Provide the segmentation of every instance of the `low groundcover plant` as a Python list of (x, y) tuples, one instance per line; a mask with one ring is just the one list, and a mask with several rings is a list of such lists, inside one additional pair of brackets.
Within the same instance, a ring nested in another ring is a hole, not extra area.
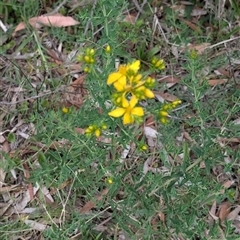
[[(112, 111), (108, 112), (108, 116), (115, 118), (122, 117), (122, 121), (123, 125), (127, 125), (135, 123), (142, 123), (145, 112), (144, 107), (138, 104), (143, 100), (152, 99), (154, 98), (154, 94), (152, 90), (156, 85), (156, 80), (148, 75), (150, 74), (142, 73), (140, 72), (141, 68), (141, 64), (140, 60), (135, 60), (131, 62), (126, 64), (121, 64), (117, 70), (109, 74), (107, 80), (107, 85), (111, 87), (112, 92), (111, 97), (112, 102), (115, 107)], [(181, 104), (181, 100), (176, 100), (171, 103), (164, 103), (162, 107), (159, 109), (157, 118), (165, 125), (169, 121), (170, 117), (168, 113), (175, 108), (180, 104)], [(87, 73), (91, 74), (91, 68), (94, 68), (95, 59), (94, 59), (96, 51), (93, 49), (87, 48), (83, 55), (80, 55), (77, 59), (85, 64), (84, 71)], [(98, 138), (102, 132), (102, 130), (106, 130), (107, 128), (106, 124), (100, 123), (102, 124), (92, 124), (87, 128), (85, 133), (89, 136), (94, 135)], [(151, 62), (154, 68), (158, 70), (163, 70), (165, 66), (164, 60), (154, 57)], [(111, 49), (109, 45), (105, 49), (106, 53), (110, 53)]]

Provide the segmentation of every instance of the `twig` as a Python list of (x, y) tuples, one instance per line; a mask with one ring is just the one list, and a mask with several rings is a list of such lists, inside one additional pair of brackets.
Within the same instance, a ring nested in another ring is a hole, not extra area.
[(165, 34), (163, 30), (159, 20), (156, 14), (155, 15), (155, 11), (150, 7), (150, 9), (153, 15), (153, 35), (158, 27), (158, 30), (164, 39), (166, 43), (173, 46), (177, 46), (178, 47), (179, 45), (172, 43), (170, 43)]
[(0, 26), (4, 32), (7, 32), (8, 29), (7, 28), (0, 19)]
[(210, 49), (220, 45), (222, 44), (226, 44), (225, 43), (233, 41), (240, 38), (240, 36), (236, 37), (231, 39), (225, 40), (210, 46), (206, 47), (206, 49)]
[(61, 3), (51, 12), (43, 15), (45, 16), (52, 15), (58, 12), (61, 7), (65, 4), (66, 4), (68, 0), (63, 0), (62, 3)]
[(49, 95), (54, 94), (54, 93), (63, 91), (62, 89), (58, 89), (54, 91), (50, 91), (46, 93), (37, 95), (38, 96), (34, 96), (27, 98), (17, 101), (14, 102), (0, 101), (0, 104), (5, 105), (12, 105), (26, 101), (36, 99)]
[(138, 0), (132, 0), (135, 6), (139, 12), (143, 14), (144, 13), (146, 12), (141, 8), (143, 7), (140, 7), (137, 1)]
[(94, 0), (93, 6), (91, 12), (90, 18), (87, 23), (85, 28), (83, 36), (84, 35), (85, 37), (89, 28), (90, 22), (92, 21), (93, 13), (94, 15), (94, 10), (96, 6), (97, 2), (97, 0)]
[(142, 10), (140, 11), (139, 11), (136, 17), (137, 20), (138, 18), (140, 14), (140, 13), (144, 13), (144, 12), (143, 8), (145, 4), (146, 4), (148, 0), (144, 0), (142, 4), (141, 5), (140, 9)]

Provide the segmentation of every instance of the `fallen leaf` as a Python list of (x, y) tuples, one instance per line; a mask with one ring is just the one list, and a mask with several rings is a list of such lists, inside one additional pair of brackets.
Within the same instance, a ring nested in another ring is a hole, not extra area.
[(132, 14), (127, 14), (123, 20), (123, 22), (127, 22), (133, 24), (135, 23), (136, 19), (137, 16), (136, 16)]
[[(71, 26), (79, 24), (79, 22), (75, 20), (71, 17), (63, 16), (59, 14), (54, 14), (56, 15), (48, 16), (42, 16), (34, 17), (28, 20), (28, 22), (32, 27), (37, 28), (41, 28), (44, 24), (45, 26), (64, 27)], [(13, 37), (16, 33), (16, 32), (26, 28), (26, 24), (23, 22), (22, 22), (18, 24), (13, 33)]]
[[(80, 213), (83, 214), (90, 211), (90, 210), (96, 206), (96, 202), (90, 201), (89, 201), (81, 208)], [(101, 192), (101, 194), (96, 197), (97, 202), (98, 201), (101, 201), (106, 194), (107, 196), (108, 191), (110, 190), (106, 188)]]
[(67, 87), (67, 90), (62, 97), (62, 99), (64, 106), (69, 107), (74, 106), (77, 108), (81, 107), (84, 102), (84, 100), (88, 93), (84, 85), (84, 80), (85, 82), (86, 75), (82, 75), (79, 77)]
[(210, 79), (212, 80), (208, 80), (209, 85), (211, 86), (215, 86), (224, 84), (228, 82), (228, 79)]
[(218, 75), (222, 75), (228, 78), (231, 78), (232, 76), (231, 72), (222, 68), (218, 68), (217, 70), (214, 70), (214, 74), (215, 73)]
[(228, 201), (224, 201), (226, 202), (222, 202), (219, 207), (219, 211), (218, 216), (219, 214), (219, 219), (223, 222), (229, 214), (230, 212), (231, 207), (231, 203)]
[(85, 133), (85, 129), (83, 128), (76, 127), (75, 130), (76, 133), (83, 134)]
[(18, 185), (14, 185), (10, 186), (2, 187), (0, 185), (0, 193), (8, 192), (15, 191), (19, 189), (20, 191), (21, 187)]
[(230, 221), (233, 220), (235, 220), (237, 217), (240, 211), (240, 207), (239, 204), (236, 208), (227, 215), (226, 219)]
[(234, 180), (228, 180), (223, 183), (222, 184), (223, 187), (227, 189), (232, 186), (235, 182)]
[(148, 138), (157, 138), (158, 132), (154, 129), (150, 127), (145, 126), (144, 129), (144, 133), (147, 139)]
[[(31, 198), (30, 194), (28, 190), (26, 190), (21, 197), (14, 207), (14, 212), (18, 214), (20, 212), (24, 209), (31, 200)], [(37, 187), (33, 187), (33, 194), (34, 196), (39, 189), (39, 186), (35, 186)]]
[(236, 125), (240, 125), (240, 118), (238, 118), (234, 120), (233, 123)]
[(8, 209), (10, 208), (13, 203), (13, 200), (11, 199), (5, 204), (1, 205), (0, 212), (0, 216), (3, 216)]
[(155, 96), (160, 102), (164, 102), (164, 100), (171, 102), (172, 102), (178, 99), (178, 97), (176, 97), (176, 96), (169, 93), (166, 93), (158, 91), (153, 91)]
[(210, 43), (203, 43), (196, 45), (192, 44), (188, 44), (187, 48), (189, 49), (187, 50), (193, 50), (198, 51), (196, 52), (200, 55), (206, 50), (209, 45), (210, 47)]
[[(185, 5), (181, 4), (182, 5), (174, 5), (171, 7), (178, 15), (179, 16), (184, 17), (185, 15), (185, 7), (186, 9)], [(191, 12), (191, 16), (199, 16), (206, 15), (207, 13), (207, 11), (203, 9), (198, 7), (194, 7)]]
[(5, 140), (4, 136), (0, 135), (0, 143), (3, 143)]
[(188, 27), (195, 31), (199, 31), (197, 30), (199, 29), (197, 25), (180, 17), (178, 19), (185, 23)]
[(160, 79), (158, 79), (158, 82), (163, 83), (163, 82), (166, 83), (167, 88), (170, 88), (178, 83), (179, 83), (180, 79), (180, 78), (175, 77), (170, 75), (171, 76), (166, 76)]
[(31, 220), (25, 220), (24, 223), (29, 226), (33, 229), (39, 231), (44, 231), (48, 226), (45, 224), (39, 223), (35, 221)]
[(219, 219), (216, 215), (217, 204), (216, 201), (214, 201), (212, 206), (211, 207), (210, 211), (209, 212), (210, 216), (208, 217), (209, 221), (209, 225), (212, 226), (214, 224), (214, 220), (217, 221)]

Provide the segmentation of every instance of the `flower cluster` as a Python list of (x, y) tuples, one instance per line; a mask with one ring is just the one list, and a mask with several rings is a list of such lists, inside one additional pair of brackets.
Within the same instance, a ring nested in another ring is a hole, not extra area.
[(162, 70), (165, 69), (165, 63), (163, 59), (160, 59), (155, 56), (154, 56), (151, 61), (152, 64), (154, 68), (158, 70)]
[(168, 123), (169, 121), (169, 111), (173, 110), (174, 109), (180, 104), (181, 104), (182, 101), (180, 100), (176, 100), (170, 103), (165, 103), (162, 107), (159, 112), (160, 121), (164, 124)]
[(94, 125), (90, 125), (85, 131), (85, 134), (90, 137), (90, 136), (95, 135), (97, 137), (99, 137), (100, 136), (102, 131), (107, 129), (107, 126), (105, 124), (101, 124), (97, 125), (98, 124), (92, 124)]
[(84, 71), (84, 72), (89, 73), (91, 70), (91, 65), (95, 63), (95, 50), (91, 48), (87, 48), (83, 54), (82, 55), (78, 55), (77, 58), (77, 59), (79, 62), (83, 62), (85, 64)]
[[(111, 96), (113, 103), (115, 107), (112, 111), (108, 112), (108, 116), (112, 117), (117, 118), (121, 117), (124, 125), (143, 122), (144, 111), (143, 107), (138, 105), (141, 100), (149, 99), (154, 98), (154, 94), (152, 90), (155, 85), (155, 79), (147, 75), (148, 74), (143, 75), (140, 71), (140, 66), (141, 64), (139, 60), (134, 61), (126, 64), (120, 65), (117, 71), (110, 73), (107, 79), (107, 85), (111, 85), (114, 90)], [(77, 60), (83, 63), (85, 72), (95, 74), (94, 65), (96, 62), (95, 50), (91, 48), (87, 48), (83, 53), (77, 57)], [(162, 108), (159, 111), (160, 121), (164, 124), (168, 122), (170, 117), (168, 113), (178, 105), (182, 102), (180, 100), (176, 100), (176, 101), (169, 103), (164, 104)], [(98, 138), (101, 134), (107, 127), (106, 125), (100, 122), (101, 123), (92, 124), (86, 128), (85, 133), (88, 136), (94, 136)], [(154, 56), (151, 61), (152, 66), (157, 70), (161, 70), (165, 69), (165, 63), (163, 59), (160, 59)], [(105, 53), (109, 54), (111, 53), (111, 49), (110, 45), (105, 45)], [(147, 151), (147, 147), (143, 145), (139, 148), (143, 151)], [(68, 109), (66, 108), (61, 109), (64, 113), (68, 113)]]
[(139, 100), (142, 100), (148, 98), (154, 98), (154, 93), (150, 90), (154, 85), (155, 79), (148, 77), (144, 78), (142, 74), (139, 73), (140, 65), (140, 61), (136, 59), (133, 63), (124, 65), (120, 65), (118, 71), (112, 73), (108, 76), (107, 83), (109, 85), (113, 85), (115, 91), (112, 96), (112, 99), (117, 108), (109, 113), (109, 116), (114, 117), (123, 117), (123, 124), (129, 124), (134, 123), (135, 120), (140, 121), (142, 116), (144, 115), (144, 111), (142, 107), (136, 106)]

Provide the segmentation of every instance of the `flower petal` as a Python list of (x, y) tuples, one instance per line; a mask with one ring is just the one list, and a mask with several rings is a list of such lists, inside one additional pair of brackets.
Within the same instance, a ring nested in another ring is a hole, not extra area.
[(123, 94), (121, 99), (122, 103), (122, 107), (124, 108), (128, 108), (129, 106), (129, 101), (125, 98), (125, 94)]
[(137, 104), (138, 100), (136, 96), (134, 95), (133, 95), (130, 101), (130, 107), (133, 108), (135, 108), (133, 107)]
[(144, 114), (144, 111), (142, 107), (135, 107), (137, 108), (133, 108), (131, 112), (132, 115), (141, 116), (145, 115)]
[(134, 117), (130, 114), (126, 112), (123, 117), (123, 124), (125, 125), (130, 124), (134, 122)]
[(109, 75), (107, 80), (107, 84), (110, 85), (118, 80), (122, 77), (122, 74), (118, 72), (114, 72), (110, 74)]
[(108, 113), (108, 115), (114, 117), (118, 117), (122, 116), (125, 112), (126, 111), (125, 108), (118, 108)]
[(132, 63), (133, 64), (128, 65), (128, 69), (133, 70), (131, 71), (137, 72), (140, 68), (140, 62), (141, 61), (137, 60)]
[(118, 71), (120, 73), (123, 75), (126, 75), (127, 68), (126, 65), (120, 65)]
[(154, 94), (150, 89), (146, 88), (144, 92), (144, 95), (148, 98), (154, 98)]
[(117, 91), (120, 92), (124, 91), (126, 87), (126, 77), (121, 77), (119, 80), (114, 82), (114, 86)]

